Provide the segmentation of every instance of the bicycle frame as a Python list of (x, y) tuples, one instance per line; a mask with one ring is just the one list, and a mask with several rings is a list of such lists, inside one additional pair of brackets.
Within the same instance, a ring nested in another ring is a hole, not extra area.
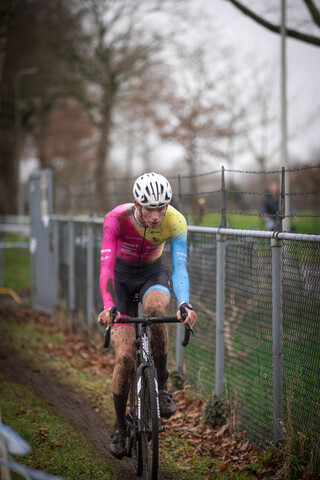
[[(147, 367), (152, 368), (155, 384), (155, 388), (157, 393), (156, 400), (156, 407), (158, 420), (158, 424), (159, 432), (161, 429), (161, 420), (160, 413), (159, 394), (156, 369), (153, 365), (151, 357), (150, 345), (150, 341), (149, 336), (147, 330), (147, 324), (135, 324), (136, 338), (136, 345), (137, 349), (136, 356), (138, 364), (137, 369), (137, 402), (138, 424), (138, 431), (139, 433), (143, 432), (142, 417), (142, 408), (141, 410), (142, 402), (142, 380), (143, 370)], [(137, 342), (141, 344), (139, 346)]]

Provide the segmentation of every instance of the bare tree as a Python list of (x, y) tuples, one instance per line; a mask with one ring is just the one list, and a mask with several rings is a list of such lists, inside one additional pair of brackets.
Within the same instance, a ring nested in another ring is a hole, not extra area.
[[(268, 20), (262, 15), (257, 13), (254, 9), (247, 6), (242, 2), (237, 0), (230, 0), (228, 1), (243, 13), (248, 16), (256, 22), (271, 31), (275, 33), (281, 33), (281, 25), (278, 25)], [(313, 45), (320, 46), (320, 36), (301, 31), (295, 28), (286, 27), (286, 34), (287, 36)], [(302, 0), (309, 14), (314, 25), (318, 28), (320, 28), (320, 10), (313, 0)]]
[(228, 137), (229, 131), (226, 119), (226, 110), (225, 99), (219, 95), (219, 88), (226, 80), (227, 73), (221, 67), (223, 61), (218, 49), (215, 51), (216, 59), (216, 68), (212, 68), (213, 57), (208, 58), (208, 52), (205, 47), (206, 41), (188, 48), (184, 45), (179, 48), (177, 57), (180, 59), (173, 70), (170, 81), (164, 87), (160, 94), (163, 108), (156, 112), (156, 124), (162, 139), (178, 144), (183, 148), (185, 161), (187, 166), (187, 172), (190, 176), (190, 190), (193, 194), (197, 192), (196, 174), (205, 156), (224, 157), (225, 153), (219, 146), (219, 139)]
[(88, 117), (87, 111), (73, 97), (58, 100), (50, 110), (37, 119), (37, 123), (32, 130), (33, 145), (35, 146), (38, 153), (40, 168), (50, 168), (53, 172), (55, 179), (65, 182), (72, 180), (83, 180), (84, 176), (82, 171), (86, 172), (85, 177), (92, 176), (93, 168), (94, 151), (95, 141), (94, 137), (95, 131)]
[[(49, 46), (60, 29), (70, 33), (78, 30), (74, 19), (69, 16), (68, 11), (60, 0), (53, 0), (49, 2), (43, 2), (39, 0), (26, 0), (22, 2), (11, 0), (4, 0), (1, 4), (1, 49), (0, 53), (1, 67), (1, 85), (0, 96), (1, 100), (0, 121), (0, 165), (1, 169), (0, 202), (0, 211), (4, 213), (17, 213), (18, 203), (19, 166), (23, 144), (23, 140), (37, 124), (36, 117), (41, 115), (53, 105), (57, 97), (65, 94), (58, 85), (57, 76), (53, 77), (44, 67), (50, 66), (51, 70), (58, 70), (60, 65)], [(67, 3), (69, 9), (73, 0)], [(46, 72), (46, 75), (38, 75)]]
[(100, 208), (104, 211), (108, 206), (105, 196), (105, 181), (108, 171), (111, 143), (111, 133), (113, 128), (115, 112), (123, 97), (129, 96), (131, 88), (140, 83), (145, 72), (160, 62), (165, 29), (161, 29), (161, 35), (156, 22), (161, 15), (169, 15), (176, 3), (171, 0), (162, 1), (158, 0), (118, 0), (114, 1), (100, 0), (88, 0), (80, 3), (78, 14), (83, 16), (83, 33), (68, 44), (70, 48), (64, 49), (65, 42), (61, 42), (62, 47), (59, 53), (70, 65), (69, 80), (73, 93), (86, 107), (90, 113), (92, 122), (99, 131), (99, 139), (97, 149), (95, 175), (97, 194), (100, 204)]

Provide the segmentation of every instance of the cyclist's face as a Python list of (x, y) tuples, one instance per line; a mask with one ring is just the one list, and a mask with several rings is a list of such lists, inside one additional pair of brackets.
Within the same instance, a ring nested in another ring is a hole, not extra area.
[(159, 226), (167, 210), (168, 206), (167, 204), (166, 206), (159, 208), (155, 208), (141, 207), (136, 205), (137, 207), (138, 215), (138, 219), (147, 226), (151, 228), (155, 228)]

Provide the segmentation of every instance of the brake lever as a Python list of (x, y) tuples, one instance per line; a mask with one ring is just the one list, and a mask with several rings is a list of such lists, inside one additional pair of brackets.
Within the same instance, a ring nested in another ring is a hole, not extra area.
[[(185, 327), (185, 334), (184, 339), (182, 342), (182, 346), (186, 347), (188, 345), (191, 333), (194, 334), (194, 331), (192, 326), (190, 322), (189, 321), (186, 329)], [(188, 314), (185, 306), (183, 304), (181, 307), (180, 305), (180, 310), (183, 321), (184, 320), (187, 318)]]
[[(183, 321), (184, 320), (187, 318), (188, 314), (185, 306), (183, 304), (181, 307), (180, 305), (180, 310)], [(188, 325), (188, 328), (193, 335), (194, 335), (194, 331), (192, 326), (190, 322), (190, 320), (187, 325)]]
[(194, 331), (192, 326), (189, 320), (188, 324), (188, 328), (193, 335), (194, 335)]
[[(104, 342), (103, 346), (104, 348), (108, 348), (110, 344), (110, 338), (111, 330), (111, 326), (108, 324), (106, 327), (104, 334)], [(112, 306), (110, 312), (110, 317), (113, 325), (116, 315), (117, 311), (117, 307), (116, 306)]]

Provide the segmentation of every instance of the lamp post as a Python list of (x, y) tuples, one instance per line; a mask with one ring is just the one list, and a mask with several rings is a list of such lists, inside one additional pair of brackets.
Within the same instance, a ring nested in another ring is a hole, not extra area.
[(20, 104), (21, 98), (21, 79), (25, 76), (46, 73), (53, 71), (51, 67), (45, 66), (41, 67), (34, 67), (26, 68), (19, 70), (16, 74), (14, 78), (14, 99), (15, 121), (15, 136), (16, 140), (15, 159), (15, 174), (18, 186), (17, 209), (19, 215), (23, 214), (23, 195), (22, 186), (20, 180), (20, 166), (21, 144), (21, 132), (22, 128)]
[[(286, 171), (288, 166), (287, 141), (287, 69), (286, 46), (286, 0), (282, 0), (281, 7), (282, 16), (281, 29), (281, 133), (281, 153), (282, 167), (283, 165)], [(288, 173), (285, 176), (285, 215), (290, 214), (289, 195), (288, 197), (289, 189), (289, 184)], [(289, 218), (286, 216), (283, 220), (283, 231), (290, 231), (289, 224), (290, 226)]]

